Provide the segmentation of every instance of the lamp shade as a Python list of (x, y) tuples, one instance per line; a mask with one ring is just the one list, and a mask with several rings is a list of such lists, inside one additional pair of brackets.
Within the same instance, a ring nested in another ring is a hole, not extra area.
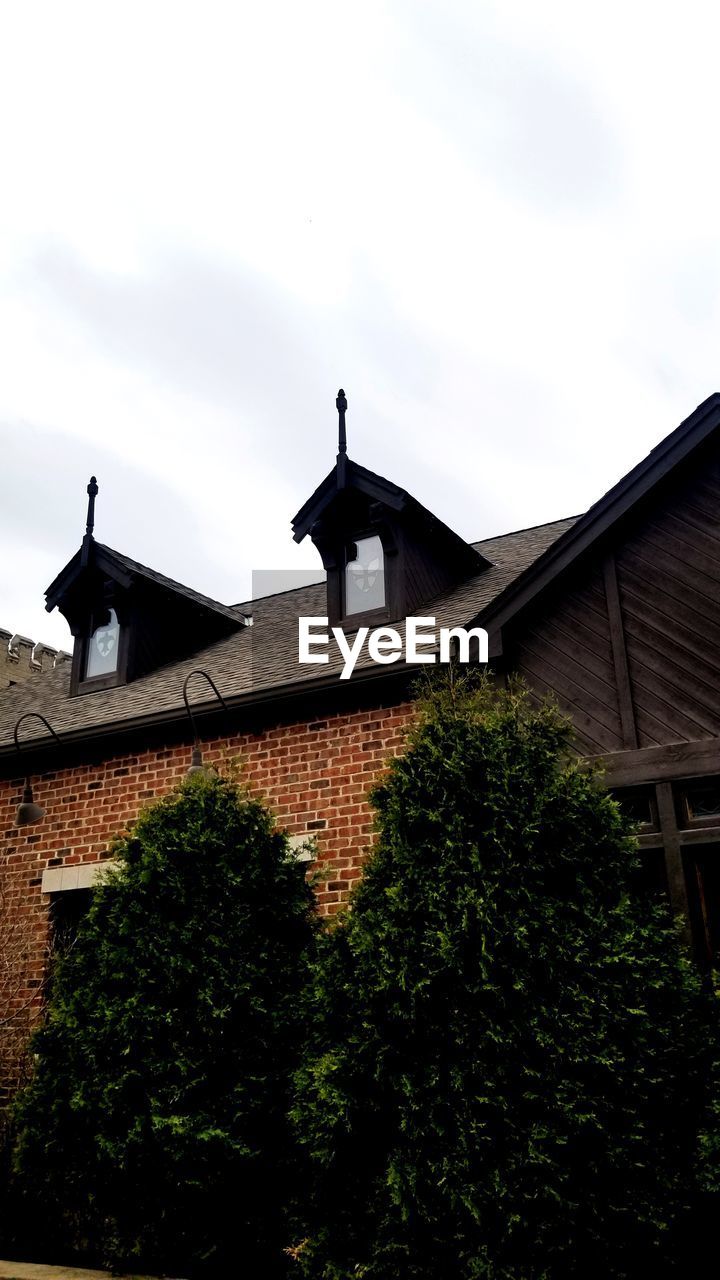
[(28, 780), (24, 786), (22, 802), (17, 807), (15, 822), (16, 827), (22, 827), (26, 825), (30, 825), (42, 819), (47, 811), (34, 801), (32, 788)]
[(206, 772), (202, 762), (202, 754), (199, 746), (195, 745), (192, 750), (191, 761), (190, 765), (187, 771), (187, 775), (192, 775)]

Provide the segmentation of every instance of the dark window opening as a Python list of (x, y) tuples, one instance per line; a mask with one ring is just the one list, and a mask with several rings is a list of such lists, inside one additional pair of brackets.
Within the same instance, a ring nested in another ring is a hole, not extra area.
[(638, 826), (653, 830), (659, 830), (659, 822), (654, 787), (639, 787), (619, 790), (613, 793), (625, 816)]
[(685, 784), (680, 791), (678, 820), (681, 827), (695, 824), (720, 825), (720, 778), (714, 777)]
[(51, 954), (53, 958), (65, 956), (72, 948), (76, 940), (81, 921), (89, 909), (92, 893), (91, 889), (71, 889), (53, 895), (50, 910), (50, 922)]
[(720, 960), (720, 844), (707, 844), (685, 851), (684, 860), (692, 929), (699, 960), (702, 964), (716, 966)]

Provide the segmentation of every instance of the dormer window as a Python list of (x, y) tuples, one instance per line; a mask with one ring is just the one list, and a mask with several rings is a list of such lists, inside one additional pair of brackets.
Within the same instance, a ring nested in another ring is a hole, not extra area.
[(380, 536), (372, 535), (357, 539), (348, 546), (345, 573), (345, 615), (350, 616), (384, 609), (386, 605), (384, 552)]
[(110, 581), (106, 579), (104, 585), (105, 602), (96, 604), (87, 615), (87, 621), (78, 638), (74, 668), (73, 692), (89, 693), (113, 687), (126, 682), (130, 631), (127, 621), (127, 602), (119, 602), (116, 598), (112, 606), (107, 599), (110, 588)]
[(117, 672), (119, 659), (120, 628), (116, 612), (111, 608), (104, 611), (99, 620), (96, 614), (93, 618), (93, 629), (88, 641), (84, 678), (88, 680), (112, 675)]
[(335, 401), (339, 416), (338, 451), (335, 466), (293, 518), (293, 537), (299, 543), (309, 534), (322, 559), (327, 576), (327, 613), (330, 625), (379, 626), (424, 611), (424, 606), (459, 584), (488, 570), (490, 562), (400, 487), (348, 458), (345, 422), (347, 399), (341, 388)]
[(87, 489), (89, 499), (86, 532), (80, 548), (46, 591), (46, 609), (58, 607), (68, 622), (75, 641), (70, 680), (70, 696), (93, 693), (124, 685), (167, 663), (185, 656), (250, 624), (251, 620), (236, 608), (219, 603), (95, 541), (93, 534), (95, 498), (99, 490), (94, 476)]

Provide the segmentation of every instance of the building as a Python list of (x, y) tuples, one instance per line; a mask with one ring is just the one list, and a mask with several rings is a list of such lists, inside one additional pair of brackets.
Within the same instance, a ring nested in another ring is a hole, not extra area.
[(0, 691), (55, 668), (65, 661), (69, 660), (71, 655), (62, 650), (57, 650), (41, 642), (37, 642), (16, 632), (9, 632), (0, 627)]
[[(313, 837), (320, 876), (319, 905), (326, 915), (337, 911), (360, 876), (372, 825), (365, 792), (389, 755), (401, 749), (415, 667), (402, 662), (379, 665), (364, 651), (349, 679), (339, 679), (343, 660), (333, 651), (326, 665), (298, 665), (298, 618), (325, 617), (349, 633), (419, 615), (434, 616), (439, 626), (483, 626), (489, 634), (491, 666), (500, 678), (518, 671), (538, 694), (552, 693), (574, 722), (578, 753), (603, 762), (609, 783), (638, 820), (647, 884), (666, 891), (703, 963), (717, 954), (720, 939), (720, 395), (713, 395), (584, 515), (468, 545), (401, 487), (348, 459), (345, 442), (343, 394), (339, 393), (340, 442), (336, 465), (296, 515), (293, 537), (313, 539), (328, 581), (242, 604), (222, 605), (105, 546), (94, 538), (95, 481), (89, 485), (88, 523), (81, 547), (47, 590), (47, 608), (59, 607), (75, 635), (73, 661), (6, 692), (0, 700), (0, 821), (5, 900), (9, 911), (24, 915), (34, 937), (26, 975), (30, 991), (40, 990), (51, 911), (72, 915), (105, 858), (112, 835), (133, 819), (143, 804), (171, 788), (187, 771), (194, 745), (209, 764), (240, 755), (248, 783), (265, 795), (301, 852)], [(15, 825), (26, 772), (43, 820)], [(12, 731), (22, 716), (22, 759), (15, 748)]]

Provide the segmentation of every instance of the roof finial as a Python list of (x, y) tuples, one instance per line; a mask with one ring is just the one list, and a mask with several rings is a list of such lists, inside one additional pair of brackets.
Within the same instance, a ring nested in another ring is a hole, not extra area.
[(336, 405), (339, 416), (339, 433), (338, 454), (347, 454), (346, 428), (345, 421), (345, 413), (347, 409), (347, 401), (344, 390), (341, 388), (338, 393), (336, 400)]
[(86, 530), (86, 537), (92, 537), (94, 526), (94, 513), (95, 499), (98, 493), (98, 484), (95, 476), (91, 476), (90, 482), (87, 487), (88, 503)]

